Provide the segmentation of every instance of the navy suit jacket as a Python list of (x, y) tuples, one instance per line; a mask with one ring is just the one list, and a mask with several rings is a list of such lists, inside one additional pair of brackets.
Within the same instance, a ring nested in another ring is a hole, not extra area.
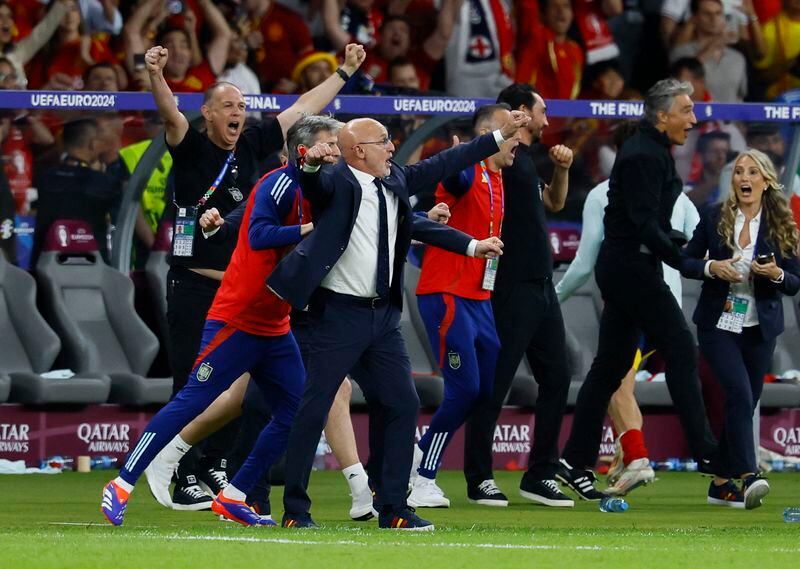
[[(300, 181), (305, 197), (312, 205), (315, 230), (279, 263), (267, 280), (268, 287), (298, 310), (308, 305), (310, 297), (345, 251), (360, 207), (362, 190), (346, 163), (341, 159), (336, 165), (321, 168), (317, 173), (302, 173)], [(440, 181), (497, 152), (499, 148), (491, 132), (469, 142), (446, 150), (430, 158), (409, 166), (400, 166), (392, 161), (390, 174), (382, 180), (384, 187), (399, 197), (398, 223), (390, 301), (402, 309), (403, 268), (412, 238), (456, 253), (465, 254), (471, 238), (460, 231), (413, 214), (409, 198), (421, 190), (433, 187)]]
[[(704, 280), (700, 297), (692, 319), (699, 328), (715, 328), (723, 309), (729, 291), (730, 283), (721, 279), (707, 279), (704, 274), (706, 251), (710, 260), (731, 259), (732, 251), (722, 240), (717, 231), (717, 225), (721, 212), (721, 205), (713, 205), (701, 212), (701, 218), (692, 238), (683, 252), (682, 274), (689, 278)], [(778, 248), (767, 239), (767, 219), (763, 213), (755, 246), (754, 256), (774, 253), (777, 265), (784, 270), (784, 279), (782, 283), (775, 283), (764, 277), (753, 275), (753, 284), (755, 303), (761, 332), (765, 340), (773, 339), (783, 332), (784, 326), (782, 295), (795, 295), (800, 289), (800, 264), (795, 256), (784, 257)]]

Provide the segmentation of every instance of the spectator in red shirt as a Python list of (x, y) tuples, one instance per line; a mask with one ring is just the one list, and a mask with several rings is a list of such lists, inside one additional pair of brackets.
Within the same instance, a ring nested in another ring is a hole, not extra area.
[(18, 15), (19, 8), (22, 3), (14, 2), (13, 7), (9, 0), (0, 0), (0, 53), (8, 59), (14, 68), (20, 90), (24, 89), (27, 83), (24, 67), (51, 38), (56, 32), (68, 6), (67, 0), (59, 0), (52, 2), (48, 12), (26, 36), (19, 32), (21, 28)]
[(85, 34), (78, 4), (73, 0), (67, 0), (67, 9), (55, 34), (48, 43), (34, 58), (28, 66), (28, 87), (32, 89), (81, 89), (83, 72), (92, 64), (102, 61), (113, 62), (113, 56), (108, 44), (108, 35), (93, 38)]
[(432, 75), (438, 62), (444, 55), (453, 32), (455, 20), (464, 0), (443, 0), (437, 20), (437, 26), (425, 41), (416, 47), (412, 47), (412, 31), (408, 20), (403, 16), (396, 15), (388, 16), (383, 20), (376, 49), (369, 50), (363, 69), (377, 84), (390, 82), (388, 71), (389, 63), (400, 57), (406, 58), (413, 63), (419, 82), (418, 89), (426, 92), (429, 88)]
[(337, 52), (341, 50), (348, 44), (353, 42), (362, 44), (368, 51), (376, 46), (378, 38), (378, 31), (382, 24), (383, 14), (374, 4), (374, 0), (347, 0), (343, 7), (339, 4), (339, 0), (322, 0), (322, 16), (325, 33), (332, 46), (333, 50)]
[(272, 0), (244, 0), (243, 4), (247, 15), (245, 22), (246, 29), (244, 35), (253, 56), (254, 69), (259, 77), (264, 91), (282, 90), (292, 90), (284, 81), (288, 81), (297, 62), (305, 55), (313, 50), (313, 46), (309, 30), (303, 18), (296, 12)]
[(517, 81), (534, 85), (544, 99), (574, 99), (578, 97), (581, 86), (581, 78), (585, 59), (581, 47), (566, 35), (573, 22), (573, 12), (570, 0), (542, 0), (542, 24), (535, 25), (534, 32), (518, 43), (516, 52), (517, 70)]
[(89, 91), (110, 91), (108, 92), (120, 91), (120, 86), (119, 79), (115, 66), (106, 62), (102, 62), (93, 65), (86, 70), (83, 77), (84, 85), (84, 90)]
[[(182, 28), (165, 28), (156, 37), (156, 42), (168, 49), (170, 54), (164, 74), (168, 84), (173, 92), (202, 92), (216, 81), (216, 77), (225, 69), (232, 32), (221, 12), (211, 0), (197, 0), (197, 4), (201, 9), (211, 37), (205, 47), (205, 60), (193, 32), (196, 16), (184, 14), (184, 21), (186, 25)], [(152, 43), (150, 36), (170, 13), (159, 5), (160, 0), (146, 0), (131, 16), (125, 26), (124, 35), (129, 72), (138, 80), (138, 86), (144, 88), (149, 84), (141, 81), (133, 57), (137, 54), (142, 54)]]

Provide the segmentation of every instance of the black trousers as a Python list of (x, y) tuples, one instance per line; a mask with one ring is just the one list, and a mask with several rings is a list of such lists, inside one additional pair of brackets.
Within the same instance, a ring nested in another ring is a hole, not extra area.
[(497, 362), (491, 399), (482, 401), (474, 410), (465, 427), (464, 472), (469, 487), (475, 487), (485, 480), (494, 478), (492, 468), (492, 444), (496, 423), (523, 356), (527, 356), (539, 388), (535, 411), (535, 423), (527, 476), (537, 479), (553, 478), (559, 455), (558, 440), (570, 383), (566, 351), (564, 323), (552, 280), (548, 278), (534, 282), (510, 283), (496, 289), (491, 298), (496, 327), (501, 346)]
[[(167, 318), (169, 329), (169, 356), (173, 377), (173, 396), (184, 387), (192, 370), (200, 348), (205, 320), (221, 282), (203, 276), (181, 267), (170, 267), (167, 278)], [(179, 466), (179, 475), (193, 474), (198, 468), (201, 454), (205, 456), (204, 462), (211, 463), (217, 459), (226, 457), (238, 432), (239, 425), (238, 421), (232, 421), (184, 456)]]
[(605, 304), (601, 319), (597, 354), (578, 395), (572, 429), (562, 456), (574, 467), (593, 468), (597, 460), (603, 421), (611, 397), (630, 368), (642, 331), (665, 361), (667, 386), (693, 455), (698, 462), (714, 457), (718, 448), (706, 416), (697, 369), (697, 354), (693, 338), (678, 303), (663, 280), (660, 261), (655, 256), (638, 253), (621, 257), (601, 248), (595, 273)]
[(776, 343), (776, 339), (764, 340), (759, 326), (745, 328), (740, 335), (715, 328), (698, 330), (699, 347), (724, 393), (724, 425), (720, 438), (717, 474), (729, 478), (739, 478), (742, 474), (758, 472), (758, 468), (753, 429), (753, 414), (763, 389), (763, 379), (770, 366)]
[(377, 498), (380, 506), (395, 508), (404, 507), (411, 464), (419, 401), (412, 379), (410, 362), (400, 330), (400, 308), (390, 303), (372, 308), (359, 299), (318, 289), (312, 297), (309, 313), (310, 341), (305, 391), (291, 430), (286, 459), (286, 484), (284, 492), (284, 506), (286, 514), (297, 515), (310, 511), (311, 502), (307, 490), (316, 448), (330, 409), (343, 378), (358, 362), (365, 372), (359, 381), (369, 403), (372, 417), (377, 413), (382, 419), (378, 425), (370, 424), (371, 461), (381, 465), (381, 475), (377, 485)]

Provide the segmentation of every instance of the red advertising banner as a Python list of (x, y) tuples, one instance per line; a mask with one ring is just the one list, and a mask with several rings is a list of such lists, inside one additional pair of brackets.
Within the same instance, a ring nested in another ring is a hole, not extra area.
[[(152, 414), (114, 405), (94, 405), (75, 410), (41, 411), (18, 405), (0, 405), (0, 459), (23, 460), (30, 466), (38, 465), (43, 458), (55, 455), (75, 457), (81, 455), (98, 456), (107, 455), (122, 460), (143, 431)], [(493, 445), (495, 468), (501, 470), (520, 470), (526, 468), (535, 422), (534, 414), (526, 410), (510, 407), (503, 410), (495, 430)], [(670, 413), (645, 414), (644, 432), (651, 459), (662, 461), (672, 457), (687, 458), (689, 453), (677, 416)], [(800, 409), (787, 409), (771, 415), (761, 416), (761, 445), (785, 456), (800, 457)], [(443, 467), (447, 469), (461, 469), (463, 464), (463, 429), (459, 429), (444, 456)], [(359, 412), (352, 416), (362, 462), (368, 458), (368, 414)], [(604, 426), (600, 449), (600, 456), (611, 456), (615, 450), (613, 436), (609, 424)], [(424, 410), (420, 415), (416, 436), (417, 441), (429, 427), (432, 413)], [(569, 414), (564, 417), (560, 439), (562, 447), (568, 436), (573, 416)], [(337, 464), (331, 454), (325, 457), (326, 466), (333, 469)]]

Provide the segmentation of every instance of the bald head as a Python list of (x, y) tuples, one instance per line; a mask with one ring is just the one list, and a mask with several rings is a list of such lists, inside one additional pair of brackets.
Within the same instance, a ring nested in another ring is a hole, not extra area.
[(380, 122), (370, 118), (360, 118), (349, 121), (339, 132), (339, 144), (344, 158), (348, 165), (379, 178), (387, 176), (391, 170), (389, 161), (393, 154), (394, 147), (386, 129)]

